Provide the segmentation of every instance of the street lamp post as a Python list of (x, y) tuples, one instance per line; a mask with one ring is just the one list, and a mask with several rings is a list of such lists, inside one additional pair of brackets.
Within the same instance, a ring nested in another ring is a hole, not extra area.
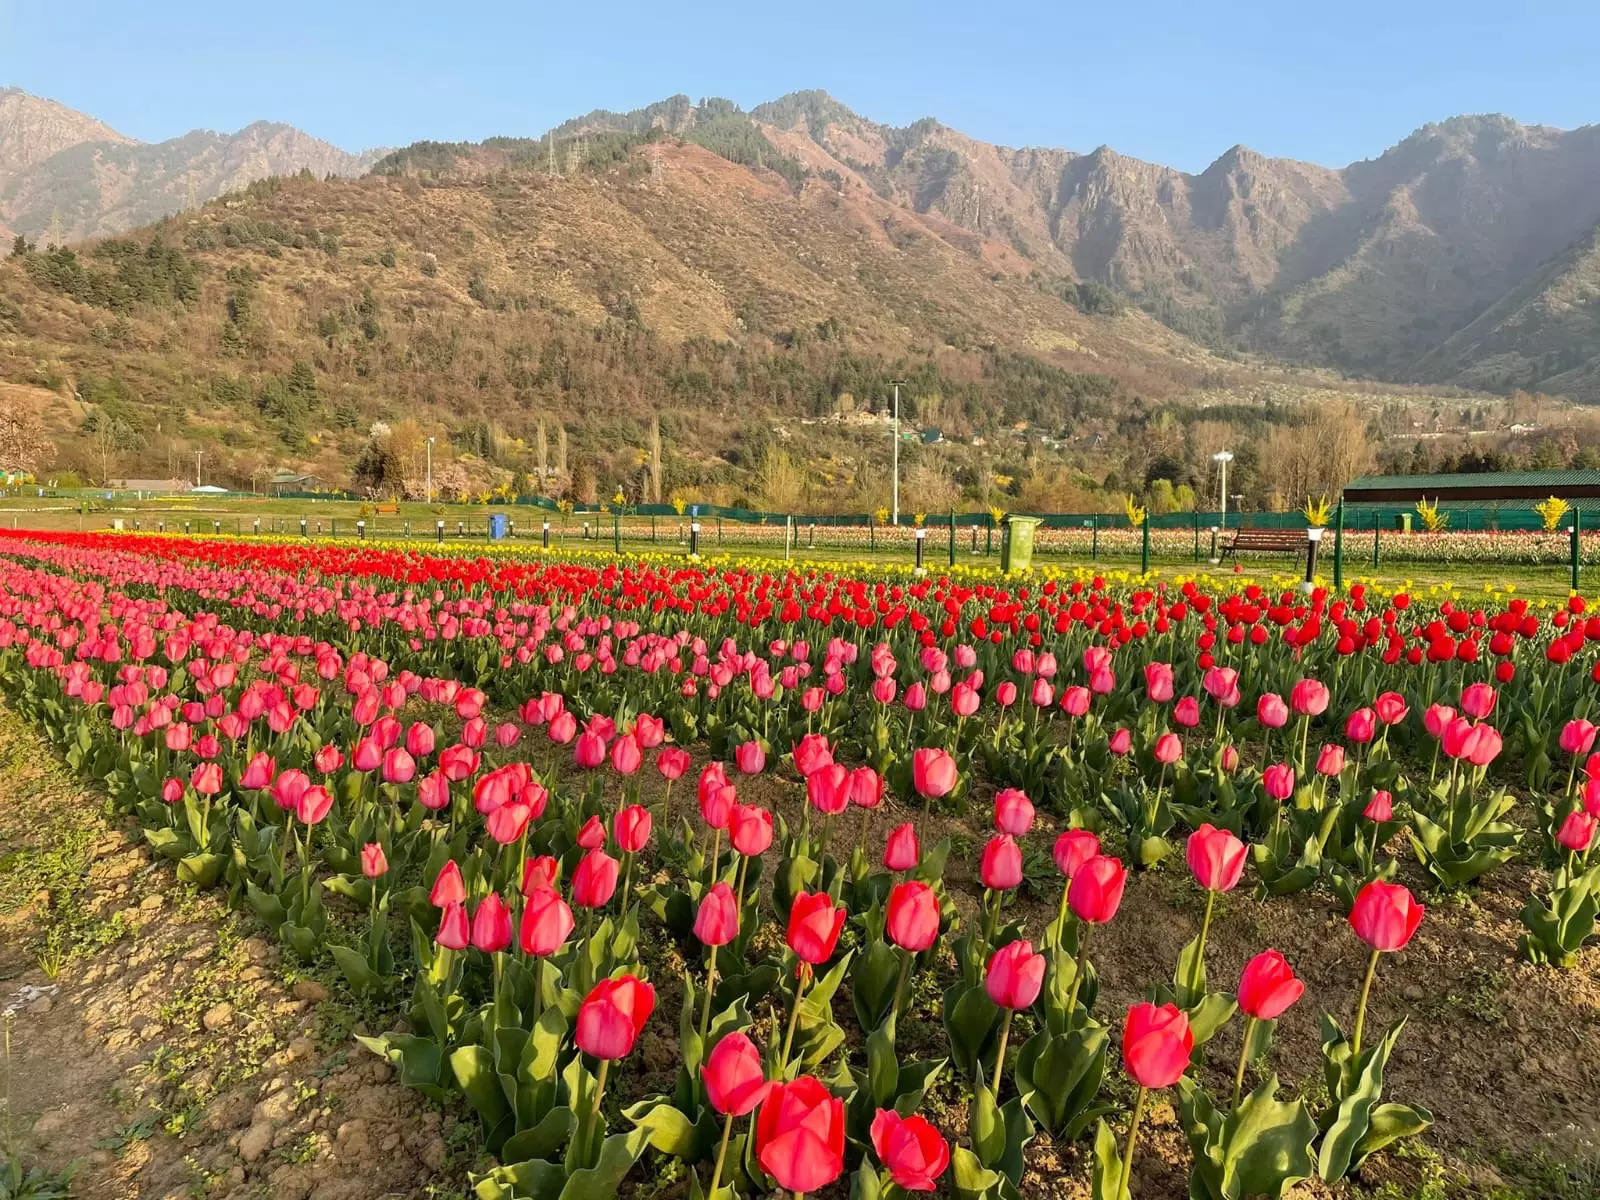
[(432, 435), (426, 439), (426, 496), (428, 504), (432, 505), (433, 499), (432, 473), (431, 466), (431, 452), (435, 439)]
[[(1226, 528), (1227, 506), (1228, 497), (1227, 486), (1227, 467), (1234, 457), (1230, 451), (1224, 449), (1215, 453), (1211, 458), (1220, 465), (1221, 476), (1219, 488), (1220, 498), (1220, 518), (1218, 528), (1221, 534), (1225, 534)], [(1214, 541), (1214, 552), (1210, 561), (1217, 564), (1220, 560), (1215, 551), (1215, 538)]]
[(201, 469), (201, 460), (203, 451), (196, 450), (196, 470), (195, 487), (199, 488), (202, 482)]
[(892, 466), (892, 504), (891, 523), (898, 526), (898, 463), (899, 455), (898, 450), (900, 438), (899, 390), (904, 381), (896, 379), (892, 381), (893, 391)]

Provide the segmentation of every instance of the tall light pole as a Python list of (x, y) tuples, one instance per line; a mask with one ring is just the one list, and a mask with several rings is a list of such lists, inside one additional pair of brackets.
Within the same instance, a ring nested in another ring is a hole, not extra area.
[(1227, 487), (1227, 465), (1233, 460), (1234, 456), (1229, 450), (1220, 450), (1212, 456), (1213, 460), (1220, 464), (1221, 477), (1220, 482), (1220, 529), (1225, 532), (1226, 524), (1228, 494)]
[(433, 501), (433, 493), (431, 463), (431, 452), (435, 439), (432, 435), (426, 439), (427, 474), (426, 491), (427, 503), (431, 505)]
[(201, 463), (202, 451), (196, 450), (196, 468), (195, 487), (198, 488), (201, 486)]
[(904, 381), (896, 379), (892, 381), (893, 390), (892, 459), (892, 510), (891, 523), (898, 526), (898, 467), (900, 435), (899, 414), (899, 390)]

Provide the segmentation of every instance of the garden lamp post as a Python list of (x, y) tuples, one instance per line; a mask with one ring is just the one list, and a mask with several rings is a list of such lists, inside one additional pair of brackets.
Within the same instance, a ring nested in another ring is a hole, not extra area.
[(899, 487), (898, 468), (900, 435), (899, 390), (905, 381), (896, 379), (892, 381), (893, 393), (892, 424), (892, 492), (891, 523), (898, 526), (898, 497)]
[(1219, 527), (1222, 532), (1226, 532), (1227, 504), (1228, 500), (1227, 481), (1227, 467), (1234, 457), (1232, 452), (1224, 449), (1215, 453), (1211, 458), (1220, 465), (1219, 495), (1220, 499), (1220, 514)]

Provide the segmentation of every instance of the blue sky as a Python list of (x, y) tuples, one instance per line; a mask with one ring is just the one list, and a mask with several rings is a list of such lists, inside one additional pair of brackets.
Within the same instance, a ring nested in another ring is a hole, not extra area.
[(0, 0), (0, 82), (60, 100), (143, 140), (161, 140), (197, 127), (233, 130), (258, 118), (287, 121), (347, 148), (535, 133), (593, 107), (629, 109), (676, 92), (726, 96), (747, 107), (798, 88), (823, 87), (865, 116), (899, 125), (929, 114), (986, 141), (1089, 150), (1103, 143), (1129, 154), (1196, 171), (1236, 141), (1266, 153), (1337, 165), (1375, 155), (1422, 123), (1463, 112), (1503, 112), (1526, 122), (1570, 127), (1600, 120), (1600, 4), (1592, 0), (1393, 0), (1304, 5), (1289, 3), (1031, 3), (966, 1), (649, 4), (328, 0), (234, 5), (177, 0)]

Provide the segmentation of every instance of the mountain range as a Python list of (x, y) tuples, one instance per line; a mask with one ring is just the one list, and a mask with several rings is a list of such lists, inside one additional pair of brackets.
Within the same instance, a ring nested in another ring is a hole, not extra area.
[(1374, 160), (1336, 170), (1233, 149), (1196, 175), (1100, 150), (1009, 149), (975, 140), (929, 118), (901, 128), (871, 122), (822, 92), (800, 92), (746, 111), (726, 100), (675, 97), (630, 113), (592, 112), (546, 133), (352, 155), (282, 125), (141, 144), (51, 101), (0, 91), (0, 219), (17, 243), (0, 268), (0, 388), (39, 399), (57, 443), (86, 476), (160, 472), (196, 446), (238, 480), (281, 467), (307, 468), (341, 484), (373, 428), (418, 421), (480, 468), (479, 480), (553, 460), (560, 432), (593, 479), (630, 478), (659, 415), (669, 480), (735, 499), (778, 489), (787, 448), (831, 499), (865, 504), (884, 467), (859, 423), (905, 379), (907, 416), (970, 447), (939, 466), (975, 497), (1041, 479), (1038, 505), (1143, 487), (1153, 477), (1203, 485), (1212, 442), (1298, 427), (1325, 401), (1351, 401), (1387, 439), (1482, 424), (1485, 391), (1540, 390), (1600, 401), (1600, 133), (1524, 127), (1501, 117), (1459, 118), (1423, 129)]
[(0, 89), (0, 233), (63, 242), (126, 231), (240, 188), (257, 179), (306, 171), (318, 176), (349, 176), (363, 173), (384, 151), (350, 154), (287, 125), (259, 121), (229, 135), (200, 129), (160, 143), (137, 142), (95, 119), (50, 100), (11, 88)]

